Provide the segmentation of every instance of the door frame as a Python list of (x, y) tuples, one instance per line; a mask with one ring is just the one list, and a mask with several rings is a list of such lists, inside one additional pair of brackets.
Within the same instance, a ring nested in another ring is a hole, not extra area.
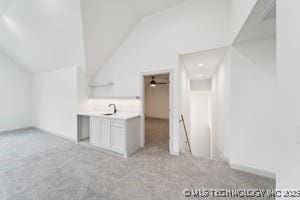
[(169, 153), (173, 152), (172, 151), (173, 141), (173, 136), (174, 110), (174, 83), (174, 70), (172, 69), (164, 69), (166, 70), (162, 70), (152, 71), (142, 72), (140, 75), (140, 84), (141, 88), (140, 88), (141, 108), (141, 147), (145, 147), (145, 76), (168, 74), (169, 76)]

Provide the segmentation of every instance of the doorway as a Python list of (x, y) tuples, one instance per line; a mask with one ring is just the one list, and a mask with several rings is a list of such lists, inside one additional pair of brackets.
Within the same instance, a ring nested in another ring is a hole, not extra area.
[(170, 148), (170, 141), (171, 113), (171, 89), (170, 73), (163, 73), (161, 74), (151, 74), (143, 75), (143, 96), (142, 100), (143, 106), (143, 111), (144, 115), (142, 120), (143, 122), (142, 131), (144, 135), (144, 140), (145, 148), (154, 148), (160, 151), (168, 152)]

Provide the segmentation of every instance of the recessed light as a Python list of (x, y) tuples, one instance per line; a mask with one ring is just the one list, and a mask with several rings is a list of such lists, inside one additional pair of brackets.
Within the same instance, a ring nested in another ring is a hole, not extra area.
[(203, 78), (204, 76), (205, 75), (201, 74), (200, 73), (199, 78)]
[(202, 67), (205, 65), (201, 63), (197, 66)]

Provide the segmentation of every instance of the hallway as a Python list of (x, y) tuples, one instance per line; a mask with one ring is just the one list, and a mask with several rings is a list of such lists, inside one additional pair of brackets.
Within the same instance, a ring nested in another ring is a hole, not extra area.
[(150, 118), (146, 118), (145, 123), (146, 132), (145, 130), (146, 137), (144, 138), (146, 139), (145, 144), (146, 144), (146, 148), (156, 148), (160, 150), (161, 151), (169, 151), (169, 120)]

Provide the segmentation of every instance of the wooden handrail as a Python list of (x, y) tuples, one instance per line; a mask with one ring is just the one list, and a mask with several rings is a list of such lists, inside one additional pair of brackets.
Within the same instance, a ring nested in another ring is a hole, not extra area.
[(186, 142), (188, 145), (189, 151), (192, 155), (192, 152), (189, 140), (186, 127), (183, 114), (181, 114), (181, 120), (179, 121), (183, 122), (184, 129), (186, 138)]

